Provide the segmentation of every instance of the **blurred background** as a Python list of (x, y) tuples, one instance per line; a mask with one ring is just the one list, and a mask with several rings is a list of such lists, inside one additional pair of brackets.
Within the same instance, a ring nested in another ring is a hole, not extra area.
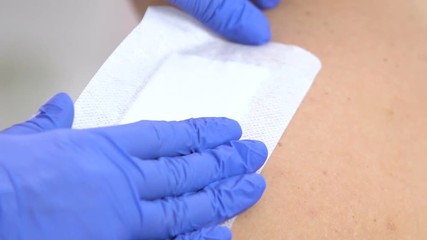
[(141, 5), (137, 1), (115, 0), (93, 0), (89, 1), (77, 0), (64, 0), (60, 1), (46, 0), (31, 1), (27, 0), (0, 0), (0, 129), (4, 128), (13, 123), (19, 122), (27, 119), (37, 112), (38, 107), (56, 93), (61, 91), (69, 93), (75, 101), (76, 99), (98, 69), (118, 45), (139, 22), (145, 9), (146, 1)]

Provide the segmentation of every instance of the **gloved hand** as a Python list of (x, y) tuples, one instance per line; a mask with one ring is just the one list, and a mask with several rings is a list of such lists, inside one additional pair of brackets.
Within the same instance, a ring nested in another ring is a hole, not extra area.
[(168, 1), (190, 14), (214, 31), (233, 41), (245, 44), (258, 45), (268, 42), (271, 38), (271, 33), (269, 23), (265, 15), (257, 7), (264, 9), (268, 9), (276, 7), (280, 2), (280, 0), (253, 0), (257, 6), (254, 5), (251, 0), (170, 0)]
[(9, 128), (0, 133), (0, 239), (74, 239), (180, 239), (231, 239), (231, 232), (227, 229), (216, 225), (242, 212), (257, 202), (265, 189), (265, 182), (262, 176), (253, 173), (265, 162), (267, 151), (263, 143), (256, 141), (239, 141), (241, 130), (237, 122), (222, 118), (205, 118), (176, 122), (144, 121), (120, 126), (81, 130), (70, 129), (73, 117), (73, 103), (67, 95), (59, 94), (42, 107), (39, 114), (30, 121)]

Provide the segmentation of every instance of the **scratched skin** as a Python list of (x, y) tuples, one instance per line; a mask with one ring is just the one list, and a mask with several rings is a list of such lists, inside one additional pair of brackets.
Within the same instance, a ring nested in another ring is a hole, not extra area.
[[(239, 217), (233, 228), (234, 238), (238, 240), (286, 239), (427, 239), (427, 43), (427, 2), (423, 0), (356, 0), (284, 0), (279, 9), (267, 12), (271, 22), (275, 41), (299, 45), (313, 52), (320, 57), (324, 66), (314, 85), (305, 99), (263, 173), (268, 183), (266, 194), (257, 206)], [(147, 3), (161, 3), (161, 1), (144, 1), (137, 0), (135, 7), (142, 15)]]

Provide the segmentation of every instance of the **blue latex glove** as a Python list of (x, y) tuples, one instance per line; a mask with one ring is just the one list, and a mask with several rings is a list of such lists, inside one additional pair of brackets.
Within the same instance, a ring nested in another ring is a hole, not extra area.
[(231, 232), (227, 229), (216, 225), (242, 212), (257, 202), (265, 189), (265, 182), (262, 176), (253, 173), (265, 162), (267, 152), (263, 143), (256, 141), (238, 141), (242, 131), (235, 121), (222, 118), (206, 118), (175, 122), (142, 121), (137, 123), (113, 127), (79, 130), (70, 129), (73, 118), (73, 103), (66, 94), (59, 94), (42, 107), (39, 114), (30, 121), (9, 128), (0, 133), (0, 239), (119, 239), (123, 240), (130, 239), (231, 239)]
[(280, 2), (280, 0), (256, 0), (252, 2), (249, 0), (170, 0), (168, 1), (190, 14), (214, 31), (233, 41), (245, 44), (258, 45), (268, 42), (271, 38), (271, 32), (268, 20), (259, 8), (264, 9), (268, 9), (276, 7)]

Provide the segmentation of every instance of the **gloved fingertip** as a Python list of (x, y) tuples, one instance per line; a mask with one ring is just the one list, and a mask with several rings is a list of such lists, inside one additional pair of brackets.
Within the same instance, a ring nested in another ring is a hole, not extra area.
[(241, 213), (251, 207), (258, 202), (261, 198), (266, 188), (266, 182), (263, 176), (259, 174), (247, 174), (242, 177), (236, 182), (231, 182), (227, 183), (228, 185), (224, 187), (227, 188), (227, 191), (232, 191), (237, 194), (232, 197), (229, 201), (232, 202), (240, 202), (234, 207), (229, 209), (229, 216), (234, 216)]
[(245, 0), (216, 0), (198, 1), (176, 0), (169, 0), (182, 9), (192, 15), (211, 29), (231, 41), (248, 45), (261, 45), (266, 43), (271, 40), (271, 32), (269, 23), (267, 17), (251, 1)]
[(241, 158), (247, 161), (247, 165), (249, 169), (246, 169), (250, 172), (254, 172), (258, 170), (259, 168), (263, 166), (267, 159), (268, 155), (268, 150), (266, 146), (263, 142), (259, 141), (249, 140), (246, 140), (242, 141), (235, 141), (230, 144), (232, 144), (234, 148), (236, 148), (241, 156)]
[(266, 188), (266, 183), (265, 179), (262, 175), (258, 174), (251, 174), (246, 177), (246, 180), (251, 183), (254, 189), (258, 191), (262, 194)]
[(71, 128), (73, 122), (74, 116), (74, 107), (73, 102), (67, 94), (63, 93), (59, 93), (46, 102), (44, 105), (39, 108), (39, 112), (31, 119), (25, 122), (14, 125), (13, 126), (2, 131), (1, 133), (6, 134), (29, 134), (36, 133), (53, 129), (62, 128)]
[(262, 12), (258, 10), (254, 11), (250, 14), (248, 14), (246, 21), (243, 21), (239, 24), (230, 28), (221, 30), (220, 33), (230, 40), (236, 42), (248, 45), (262, 45), (267, 43), (272, 39), (272, 35), (269, 23), (267, 18)]
[(53, 113), (53, 114), (65, 111), (69, 111), (73, 106), (73, 102), (67, 93), (58, 93), (48, 100), (44, 105), (40, 107), (40, 111), (48, 112), (49, 113)]
[(280, 4), (281, 0), (256, 0), (254, 1), (256, 5), (263, 9), (271, 9), (276, 7)]
[(232, 238), (232, 233), (230, 229), (229, 228), (217, 226), (212, 228), (207, 231), (206, 232), (206, 239), (219, 240), (231, 240)]
[(201, 118), (189, 119), (184, 121), (190, 128), (191, 141), (195, 141), (198, 143), (192, 145), (196, 146), (196, 151), (200, 151), (206, 149), (218, 146), (233, 140), (238, 140), (242, 134), (242, 130), (240, 124), (236, 121), (231, 119), (218, 117), (216, 118), (211, 118)]
[(216, 118), (216, 119), (219, 123), (223, 125), (223, 127), (227, 129), (230, 134), (230, 138), (235, 139), (240, 139), (240, 138), (242, 135), (242, 129), (239, 123), (235, 120), (227, 118)]
[(187, 240), (193, 239), (214, 240), (231, 240), (232, 238), (232, 233), (230, 229), (226, 227), (218, 226), (214, 226), (216, 227), (210, 227), (195, 231), (194, 232), (181, 235), (175, 238), (175, 240)]
[(39, 114), (35, 118), (41, 117), (45, 117), (46, 115), (53, 120), (53, 124), (58, 128), (67, 127), (71, 127), (74, 117), (74, 104), (72, 100), (68, 94), (64, 93), (58, 93), (50, 99), (39, 109)]

